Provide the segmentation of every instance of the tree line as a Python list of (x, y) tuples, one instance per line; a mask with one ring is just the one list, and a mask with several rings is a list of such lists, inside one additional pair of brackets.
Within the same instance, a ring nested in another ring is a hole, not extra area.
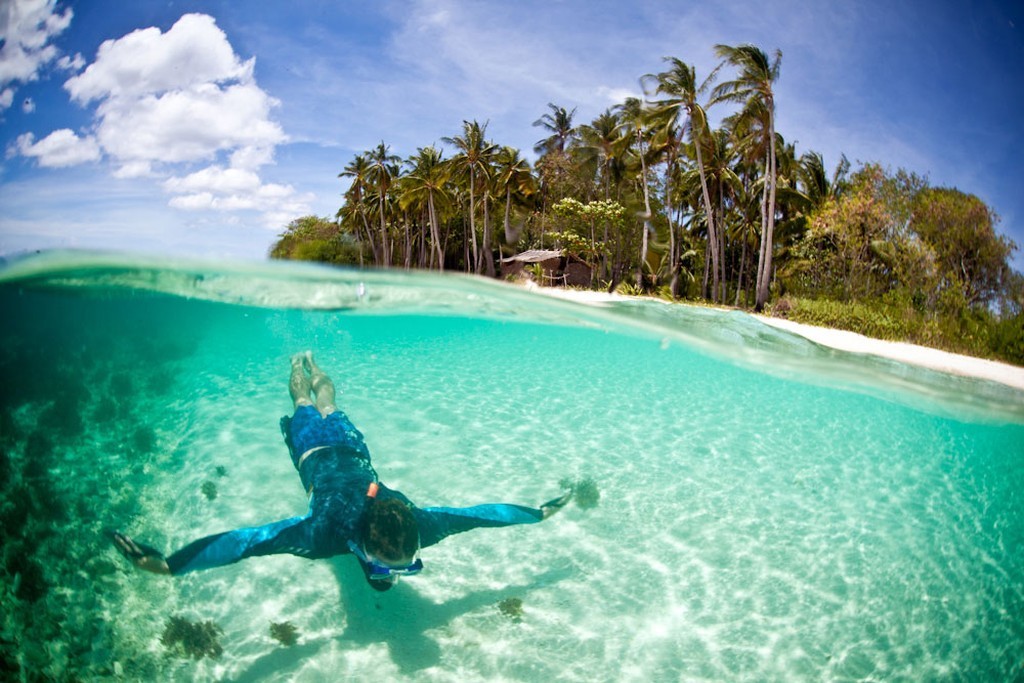
[[(576, 122), (576, 110), (553, 104), (532, 124), (545, 132), (534, 148), (537, 159), (532, 165), (518, 149), (489, 140), (486, 123), (464, 120), (461, 132), (402, 160), (385, 143), (355, 156), (338, 175), (349, 186), (334, 220), (310, 216), (293, 221), (272, 247), (271, 256), (351, 265), (461, 271), (496, 277), (500, 257), (531, 248), (558, 249), (590, 266), (594, 286), (747, 307), (814, 322), (1024, 362), (1024, 278), (1009, 266), (1016, 245), (996, 231), (998, 216), (976, 196), (951, 188), (932, 187), (922, 176), (865, 162), (854, 170), (844, 155), (831, 170), (817, 151), (800, 152), (775, 129), (775, 89), (783, 57), (751, 45), (717, 45), (718, 67), (701, 79), (693, 66), (675, 57), (664, 58), (663, 70), (640, 77), (644, 98), (627, 98), (587, 123)], [(862, 329), (892, 319), (894, 329)], [(716, 127), (708, 116), (711, 111), (721, 113)]]

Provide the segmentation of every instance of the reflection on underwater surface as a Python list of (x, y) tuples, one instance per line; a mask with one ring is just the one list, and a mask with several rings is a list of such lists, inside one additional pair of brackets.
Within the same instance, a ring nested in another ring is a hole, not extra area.
[[(1020, 392), (835, 353), (760, 325), (746, 316), (697, 309), (670, 324), (663, 306), (587, 309), (476, 280), (258, 265), (226, 267), (59, 253), (12, 265), (0, 273), (0, 470), (4, 573), (0, 670), (6, 676), (95, 677), (118, 674), (130, 679), (324, 680), (341, 676), (439, 680), (504, 678), (748, 680), (1009, 679), (1021, 676), (1024, 645), (1024, 467)], [(384, 595), (369, 590), (351, 557), (314, 561), (275, 555), (174, 579), (136, 573), (109, 547), (102, 530), (115, 525), (168, 551), (205, 534), (305, 513), (306, 499), (277, 430), (277, 417), (288, 412), (287, 375), (289, 354), (309, 347), (338, 383), (340, 404), (364, 433), (382, 480), (425, 506), (507, 501), (534, 505), (553, 496), (564, 479), (592, 478), (602, 493), (594, 509), (569, 508), (542, 526), (474, 531), (423, 551), (427, 570)], [(171, 615), (219, 625), (222, 656), (197, 660), (169, 656), (160, 638)], [(299, 641), (289, 648), (270, 636), (271, 622), (294, 624)], [(522, 599), (522, 618), (512, 621), (497, 606), (504, 598)]]

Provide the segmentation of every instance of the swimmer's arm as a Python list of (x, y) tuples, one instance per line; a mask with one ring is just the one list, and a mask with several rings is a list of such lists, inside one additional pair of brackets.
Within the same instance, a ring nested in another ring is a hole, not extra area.
[(571, 498), (571, 492), (534, 508), (510, 504), (486, 504), (463, 508), (433, 507), (415, 511), (421, 531), (421, 546), (426, 547), (434, 544), (448, 536), (483, 527), (501, 527), (522, 524), (532, 524), (545, 520), (567, 504)]
[(294, 517), (263, 526), (239, 529), (207, 536), (192, 542), (165, 558), (159, 551), (137, 542), (116, 531), (114, 535), (114, 542), (119, 551), (139, 568), (153, 573), (178, 575), (198, 570), (228, 565), (253, 556), (286, 553), (309, 557), (313, 554), (308, 541), (308, 531), (305, 517)]

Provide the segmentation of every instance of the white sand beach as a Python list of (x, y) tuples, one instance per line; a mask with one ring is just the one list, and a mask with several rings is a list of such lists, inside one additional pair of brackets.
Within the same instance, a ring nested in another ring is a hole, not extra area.
[(1000, 362), (972, 357), (906, 343), (875, 339), (854, 332), (818, 327), (766, 316), (756, 316), (764, 323), (802, 336), (821, 345), (854, 353), (871, 354), (952, 374), (989, 380), (1024, 390), (1024, 368)]
[[(999, 362), (962, 355), (906, 343), (880, 340), (852, 332), (808, 325), (762, 315), (754, 315), (763, 323), (803, 337), (821, 345), (853, 353), (870, 354), (956, 375), (979, 378), (1007, 385), (1024, 391), (1024, 368)], [(599, 292), (547, 287), (531, 287), (532, 290), (546, 295), (591, 304), (627, 299), (621, 295)]]

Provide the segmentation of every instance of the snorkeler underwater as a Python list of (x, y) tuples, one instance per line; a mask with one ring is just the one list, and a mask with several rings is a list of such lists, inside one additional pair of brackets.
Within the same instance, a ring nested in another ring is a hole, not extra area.
[(117, 549), (141, 569), (159, 574), (178, 574), (230, 564), (249, 557), (283, 553), (314, 559), (350, 553), (358, 560), (369, 585), (380, 592), (392, 588), (400, 576), (416, 575), (424, 569), (419, 552), (451, 535), (479, 528), (538, 523), (554, 514), (572, 499), (571, 491), (536, 508), (507, 504), (482, 504), (467, 508), (436, 507), (418, 508), (403, 494), (380, 483), (362, 434), (337, 406), (333, 380), (317, 365), (310, 350), (292, 356), (289, 388), (295, 414), (281, 419), (282, 432), (292, 461), (310, 498), (308, 514), (256, 527), (220, 533), (193, 541), (169, 557), (118, 532), (111, 534)]

